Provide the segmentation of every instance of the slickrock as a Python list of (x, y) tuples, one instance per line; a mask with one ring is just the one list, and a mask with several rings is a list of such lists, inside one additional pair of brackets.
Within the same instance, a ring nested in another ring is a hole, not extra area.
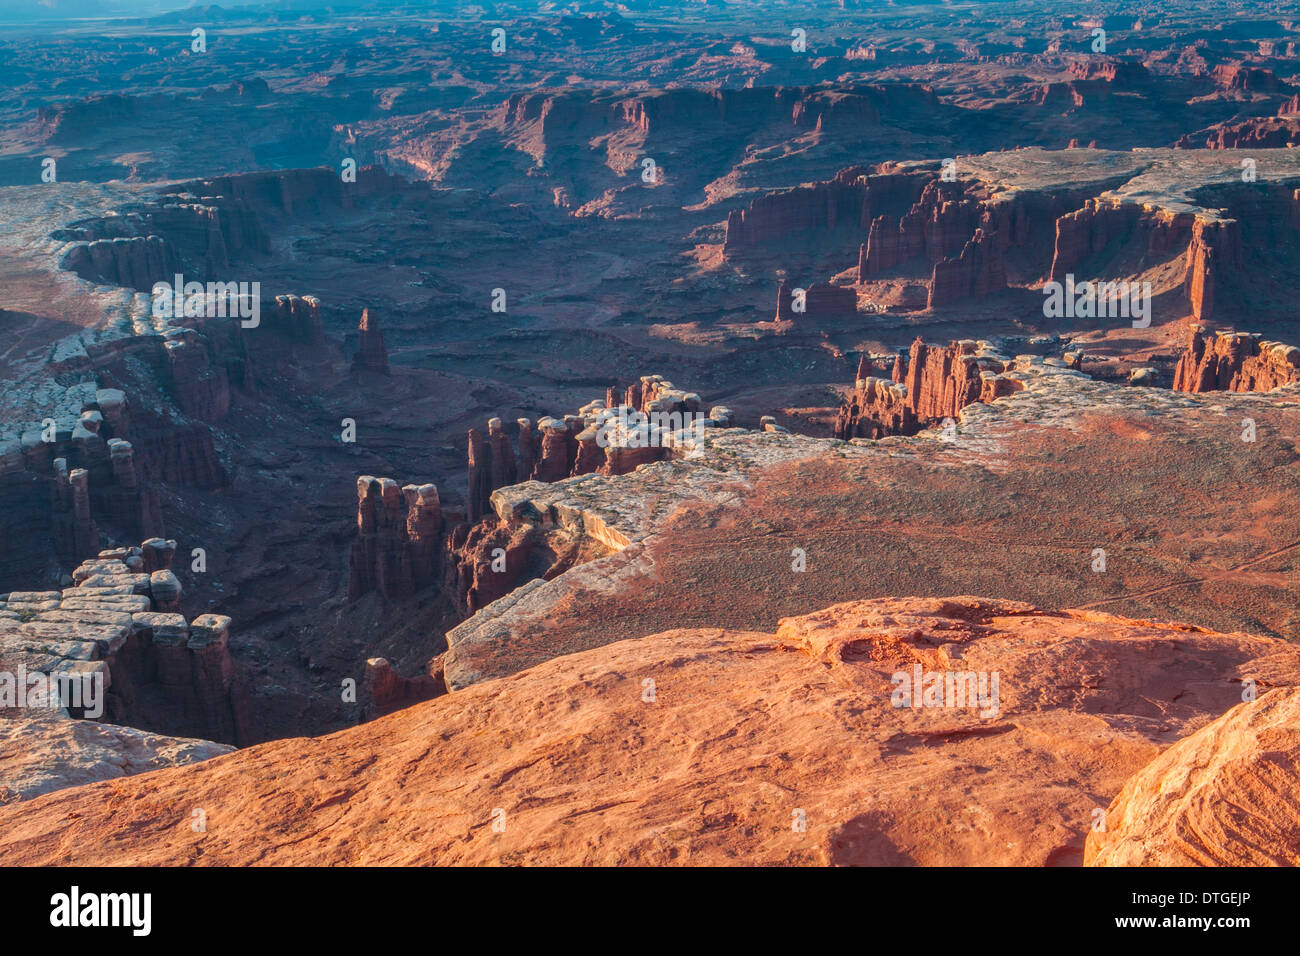
[[(1268, 463), (1293, 456), (1284, 443), (1298, 409), (1296, 385), (1278, 395), (1195, 396), (1160, 388), (1136, 388), (1092, 380), (1058, 360), (1020, 353), (996, 379), (1012, 394), (967, 405), (953, 418), (956, 428), (923, 430), (914, 436), (842, 441), (766, 431), (710, 427), (696, 454), (650, 464), (624, 475), (583, 475), (553, 483), (527, 482), (493, 492), (490, 504), (506, 527), (556, 539), (548, 553), (559, 554), (583, 539), (604, 547), (604, 553), (545, 580), (543, 564), (523, 586), (477, 612), (447, 634), (446, 680), (453, 690), (604, 641), (594, 624), (611, 595), (618, 595), (625, 631), (641, 634), (712, 620), (707, 611), (740, 592), (747, 598), (732, 620), (744, 626), (804, 607), (803, 587), (815, 586), (828, 603), (845, 599), (848, 580), (879, 595), (927, 581), (935, 590), (1009, 588), (1010, 595), (1062, 606), (1081, 599), (1123, 602), (1146, 616), (1159, 616), (1163, 587), (1176, 588), (1199, 621), (1285, 633), (1294, 602), (1283, 582), (1292, 564), (1293, 521), (1284, 515), (1295, 476)], [(1173, 538), (1125, 544), (1124, 574), (1088, 573), (1088, 555), (1130, 522), (1122, 496), (1141, 493), (1177, 533)], [(1272, 490), (1260, 504), (1269, 514), (1268, 524), (1242, 529), (1239, 500), (1218, 490), (1243, 463)], [(1079, 500), (1064, 538), (1044, 537), (1035, 502), (1063, 493)], [(831, 548), (835, 561), (791, 590), (786, 584), (793, 547), (806, 547)], [(1266, 446), (1282, 440), (1280, 451), (1240, 458), (1239, 422), (1246, 415), (1258, 418)], [(1278, 572), (1259, 575), (1232, 567), (1261, 550), (1278, 551)], [(990, 514), (1013, 523), (1021, 543), (1009, 557), (1002, 539), (988, 536)], [(1209, 531), (1217, 543), (1212, 557), (1188, 543)], [(833, 511), (815, 533), (806, 526), (828, 507)], [(917, 499), (918, 489), (937, 483), (944, 491)], [(1113, 435), (1138, 436), (1116, 449)], [(918, 533), (928, 542), (921, 553), (911, 543)], [(999, 570), (1007, 560), (1016, 568), (1013, 578)], [(787, 525), (791, 507), (804, 517)], [(762, 500), (762, 518), (748, 516)]]
[[(1125, 780), (1181, 737), (1200, 729), (1239, 700), (1242, 679), (1267, 671), (1274, 683), (1300, 684), (1300, 651), (1283, 641), (1085, 612), (1050, 613), (1017, 602), (958, 597), (856, 601), (781, 622), (775, 633), (716, 629), (675, 630), (566, 657), (329, 736), (264, 743), (209, 762), (57, 792), (0, 809), (0, 858), (12, 864), (558, 864), (1045, 865), (1079, 863), (1096, 808), (1122, 790)], [(207, 810), (207, 833), (192, 832), (188, 810), (195, 805)], [(919, 670), (929, 697), (904, 688)]]
[(382, 374), (389, 374), (388, 355), (378, 317), (367, 307), (362, 314), (359, 326), (359, 341), (358, 350), (352, 360), (353, 371), (367, 371)]
[(234, 747), (205, 740), (163, 736), (122, 726), (49, 714), (0, 720), (0, 798), (0, 806), (59, 790), (204, 760), (231, 752)]
[(1256, 334), (1227, 332), (1214, 332), (1208, 339), (1198, 327), (1191, 330), (1187, 346), (1175, 370), (1174, 388), (1180, 391), (1197, 393), (1210, 391), (1265, 392), (1284, 385), (1300, 382), (1300, 347), (1263, 340)]
[(1084, 863), (1097, 866), (1300, 866), (1300, 796), (1295, 785), (1300, 764), (1300, 691), (1293, 684), (1289, 658), (1281, 655), (1276, 664), (1266, 658), (1255, 675), (1265, 685), (1288, 685), (1264, 692), (1255, 701), (1245, 702), (1169, 748), (1131, 777), (1105, 812), (1105, 828), (1088, 834)]

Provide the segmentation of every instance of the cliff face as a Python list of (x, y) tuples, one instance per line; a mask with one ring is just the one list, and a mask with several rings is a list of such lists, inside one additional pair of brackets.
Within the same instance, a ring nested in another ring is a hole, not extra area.
[(1113, 246), (1130, 243), (1152, 258), (1165, 257), (1182, 249), (1192, 241), (1197, 220), (1193, 214), (1171, 215), (1158, 210), (1149, 211), (1133, 204), (1090, 199), (1079, 209), (1061, 216), (1056, 221), (1056, 235), (1049, 278), (1055, 281), (1063, 281), (1066, 274), (1084, 272), (1085, 261)]
[(1278, 89), (1278, 79), (1272, 70), (1250, 66), (1245, 64), (1226, 64), (1215, 67), (1212, 76), (1216, 83), (1224, 89), (1239, 92), (1275, 93)]
[(357, 534), (349, 558), (349, 599), (353, 600), (371, 591), (377, 591), (387, 598), (404, 598), (432, 585), (439, 579), (443, 518), (437, 488), (433, 484), (399, 486), (395, 480), (364, 475), (357, 479)]
[(1280, 343), (1261, 340), (1259, 336), (1246, 333), (1218, 332), (1207, 337), (1197, 328), (1191, 332), (1188, 344), (1175, 370), (1174, 390), (1194, 393), (1212, 391), (1261, 392), (1300, 381), (1300, 348)]
[(839, 171), (831, 181), (754, 198), (746, 209), (733, 210), (728, 217), (724, 254), (734, 257), (805, 230), (844, 231), (850, 235), (865, 235), (875, 217), (892, 213), (897, 216), (917, 200), (931, 175), (916, 172), (872, 175), (863, 167), (852, 167)]
[(999, 376), (1011, 365), (1011, 360), (988, 344), (971, 341), (955, 342), (946, 347), (928, 346), (918, 337), (913, 344), (905, 362), (901, 354), (893, 365), (890, 382), (871, 373), (875, 371), (865, 357), (860, 367), (853, 395), (840, 407), (835, 426), (835, 437), (842, 440), (858, 437), (875, 439), (889, 435), (910, 435), (929, 425), (947, 418), (959, 419), (962, 408), (976, 402), (987, 402), (1020, 389), (1019, 382)]
[(179, 272), (189, 281), (230, 281), (232, 269), (271, 251), (268, 217), (318, 214), (336, 209), (347, 210), (366, 198), (398, 192), (405, 183), (376, 166), (359, 168), (355, 183), (345, 183), (336, 171), (325, 168), (249, 173), (183, 183), (160, 191), (157, 199), (131, 209), (129, 215), (82, 221), (54, 231), (53, 237), (68, 242), (61, 255), (60, 267), (93, 282), (112, 284), (147, 293), (156, 282), (169, 281)]
[(851, 317), (857, 313), (857, 295), (853, 289), (824, 283), (811, 283), (804, 292), (803, 311), (796, 311), (792, 286), (783, 280), (778, 289), (776, 321), (813, 321)]
[(74, 585), (61, 591), (8, 593), (0, 602), (0, 669), (13, 674), (20, 666), (28, 674), (70, 674), (78, 679), (102, 681), (104, 705), (102, 719), (144, 726), (161, 733), (236, 742), (247, 711), (234, 679), (234, 667), (229, 650), (230, 618), (208, 613), (188, 621), (179, 611), (182, 586), (170, 567), (177, 543), (153, 538), (139, 547), (112, 549), (82, 563), (73, 574)]
[(859, 258), (859, 281), (886, 273), (913, 258), (922, 256), (932, 264), (958, 255), (980, 225), (984, 210), (978, 201), (963, 196), (963, 184), (932, 180), (926, 184), (916, 202), (901, 217), (879, 216), (873, 218), (864, 255)]
[(1006, 288), (1006, 273), (998, 237), (977, 228), (973, 236), (963, 245), (959, 255), (936, 262), (933, 268), (927, 299), (927, 307), (931, 309), (969, 299), (983, 298)]
[(64, 254), (60, 264), (62, 268), (93, 282), (120, 286), (143, 292), (150, 291), (156, 282), (169, 281), (182, 265), (173, 248), (158, 235), (147, 235), (93, 240), (72, 245)]
[(1242, 259), (1240, 223), (1235, 220), (1222, 220), (1210, 221), (1198, 218), (1193, 225), (1192, 237), (1187, 250), (1184, 292), (1191, 306), (1193, 317), (1198, 320), (1207, 320), (1213, 315), (1216, 276), (1242, 267)]

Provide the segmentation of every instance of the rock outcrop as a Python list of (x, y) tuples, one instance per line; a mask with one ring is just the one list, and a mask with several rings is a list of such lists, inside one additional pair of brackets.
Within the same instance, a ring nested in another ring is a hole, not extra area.
[(1174, 388), (1180, 391), (1197, 393), (1211, 391), (1262, 392), (1300, 381), (1300, 347), (1264, 340), (1257, 334), (1230, 332), (1215, 332), (1207, 338), (1199, 327), (1193, 327), (1188, 344), (1175, 370)]
[(928, 291), (927, 308), (934, 308), (973, 298), (980, 299), (1006, 288), (1006, 274), (997, 237), (977, 228), (971, 238), (965, 242), (959, 255), (935, 263)]
[(358, 350), (352, 360), (352, 371), (389, 374), (388, 355), (378, 317), (367, 307), (362, 314), (359, 325), (359, 337)]
[(1235, 220), (1209, 220), (1198, 217), (1194, 223), (1191, 240), (1187, 248), (1184, 293), (1191, 306), (1193, 317), (1198, 320), (1207, 320), (1213, 315), (1216, 274), (1242, 267), (1242, 256), (1240, 223)]
[(43, 714), (0, 719), (0, 806), (60, 790), (206, 760), (231, 752), (234, 747), (205, 740), (162, 736), (133, 728), (94, 721), (76, 719), (59, 714)]
[(357, 480), (357, 533), (349, 557), (349, 601), (376, 590), (386, 598), (409, 597), (439, 580), (443, 518), (437, 487), (432, 484), (399, 486), (393, 479), (362, 475)]
[(851, 318), (857, 313), (857, 295), (853, 289), (825, 283), (811, 283), (803, 293), (802, 302), (796, 302), (793, 288), (784, 279), (779, 286), (776, 321), (811, 321)]
[[(19, 865), (312, 864), (522, 864), (1057, 865), (1078, 863), (1098, 809), (1172, 743), (1219, 717), (1240, 699), (1241, 678), (1267, 670), (1276, 685), (1300, 684), (1300, 651), (1284, 641), (1079, 611), (1051, 612), (1016, 602), (956, 597), (858, 601), (782, 621), (774, 632), (684, 628), (562, 657), (329, 736), (267, 742), (206, 764), (68, 790), (0, 809), (0, 856)], [(192, 805), (207, 809), (208, 832), (195, 834), (187, 824)]]
[(890, 435), (913, 435), (923, 427), (947, 418), (958, 419), (962, 409), (975, 402), (988, 402), (1018, 390), (1020, 386), (1016, 379), (1002, 377), (1002, 373), (1012, 366), (1012, 360), (989, 342), (961, 341), (945, 346), (928, 346), (918, 337), (913, 343), (906, 359), (900, 354), (892, 365), (889, 381), (874, 374), (875, 369), (865, 357), (860, 365), (853, 395), (840, 407), (835, 426), (835, 437), (844, 440), (857, 437), (874, 439)]
[[(641, 465), (691, 451), (691, 442), (723, 419), (703, 412), (699, 394), (682, 391), (659, 375), (646, 375), (625, 390), (615, 387), (608, 388), (604, 401), (593, 400), (573, 415), (543, 417), (534, 424), (528, 419), (517, 419), (514, 444), (501, 418), (490, 419), (486, 437), (478, 428), (469, 430), (467, 520), (473, 524), (492, 512), (490, 497), (495, 490), (525, 481), (555, 482), (571, 476), (595, 473), (606, 475), (628, 473)], [(823, 304), (828, 297), (819, 291), (815, 301)], [(852, 297), (852, 290), (836, 290)]]
[(403, 677), (394, 672), (388, 660), (384, 658), (371, 658), (366, 661), (361, 698), (364, 706), (363, 720), (372, 720), (419, 702), (431, 699), (447, 692), (440, 673), (423, 674), (412, 677)]
[[(232, 742), (238, 740), (241, 704), (229, 648), (230, 617), (205, 613), (188, 622), (180, 610), (182, 585), (169, 567), (176, 543), (154, 538), (140, 547), (108, 550), (81, 564), (72, 575), (73, 585), (60, 591), (13, 592), (0, 598), (0, 672), (64, 676), (79, 682), (95, 682), (98, 705), (71, 708), (77, 715), (148, 727), (154, 732)], [(61, 708), (42, 707), (42, 714)]]
[(899, 215), (918, 199), (927, 183), (934, 176), (915, 172), (874, 174), (862, 167), (850, 167), (839, 171), (830, 181), (757, 197), (744, 209), (733, 210), (728, 216), (724, 253), (730, 257), (756, 253), (767, 245), (804, 231), (842, 231), (850, 235), (863, 235), (872, 227), (874, 218), (887, 214)]
[[(1295, 784), (1300, 758), (1300, 687), (1286, 686), (1264, 692), (1255, 700), (1242, 703), (1198, 731), (1174, 744), (1131, 778), (1105, 811), (1105, 826), (1088, 834), (1084, 863), (1095, 866), (1217, 867), (1300, 866), (1300, 799)], [(1289, 665), (1280, 682), (1293, 684)]]

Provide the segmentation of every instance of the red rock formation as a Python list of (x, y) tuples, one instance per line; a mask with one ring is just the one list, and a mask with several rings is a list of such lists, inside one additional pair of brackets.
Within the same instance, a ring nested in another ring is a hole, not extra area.
[(1149, 82), (1151, 78), (1150, 72), (1142, 63), (1113, 60), (1100, 61), (1092, 58), (1083, 60), (1076, 60), (1071, 63), (1069, 69), (1070, 74), (1081, 80), (1100, 80), (1113, 85), (1117, 88), (1133, 88)]
[[(262, 743), (213, 761), (74, 788), (0, 808), (0, 856), (14, 865), (280, 865), (414, 864), (651, 865), (1043, 865), (1080, 856), (1085, 841), (1154, 839), (1153, 853), (1132, 863), (1201, 862), (1162, 854), (1170, 838), (1188, 845), (1241, 833), (1244, 851), (1216, 856), (1215, 862), (1294, 862), (1295, 706), (1279, 707), (1270, 696), (1230, 711), (1240, 699), (1240, 678), (1265, 671), (1284, 688), (1300, 682), (1300, 654), (1285, 641), (1081, 611), (1053, 612), (1009, 601), (953, 597), (862, 600), (783, 620), (775, 632), (685, 628), (567, 654), (338, 733)], [(1109, 819), (1106, 835), (1093, 831), (1094, 810), (1118, 794), (1159, 811), (1146, 833), (1143, 814)], [(197, 834), (158, 807), (203, 807), (221, 827)], [(900, 685), (941, 674), (938, 707)], [(966, 674), (985, 676), (984, 704), (954, 697)], [(1163, 752), (1178, 773), (1145, 774)], [(657, 685), (657, 704), (639, 702), (649, 680)], [(665, 831), (691, 833), (688, 851)], [(636, 773), (627, 771), (629, 747), (635, 748)], [(503, 809), (506, 828), (488, 832)], [(755, 760), (768, 754), (790, 754), (790, 760)]]
[(564, 421), (551, 418), (543, 418), (537, 424), (542, 436), (540, 455), (534, 467), (531, 479), (547, 482), (557, 481), (569, 475), (573, 464), (569, 450), (570, 429)]
[(165, 387), (185, 414), (209, 423), (219, 423), (228, 414), (232, 398), (229, 370), (220, 360), (214, 343), (208, 336), (195, 329), (177, 327), (169, 330), (163, 348), (164, 361), (163, 378)]
[(1236, 220), (1208, 220), (1197, 217), (1193, 227), (1192, 238), (1187, 251), (1184, 284), (1184, 293), (1191, 305), (1193, 316), (1200, 321), (1209, 320), (1213, 314), (1215, 280), (1217, 271), (1236, 269), (1242, 266), (1241, 236), (1240, 225)]
[(745, 210), (733, 210), (729, 215), (723, 254), (733, 256), (788, 236), (794, 232), (811, 229), (832, 231), (842, 227), (860, 234), (868, 229), (873, 217), (914, 202), (931, 175), (926, 173), (892, 173), (873, 175), (860, 167), (851, 167), (839, 171), (833, 180), (762, 196), (753, 200)]
[(933, 264), (958, 254), (982, 222), (983, 207), (978, 200), (963, 198), (963, 185), (932, 179), (925, 186), (916, 202), (901, 217), (879, 216), (872, 220), (865, 249), (859, 253), (859, 281), (886, 273), (913, 258), (923, 256)]
[(1261, 392), (1300, 381), (1300, 348), (1262, 340), (1258, 336), (1245, 333), (1219, 332), (1207, 339), (1199, 328), (1193, 328), (1189, 342), (1175, 370), (1174, 390), (1188, 392), (1226, 391), (1243, 392)]
[(459, 525), (446, 540), (446, 589), (467, 616), (510, 593), (523, 583), (527, 565), (539, 538), (530, 528), (517, 525), (493, 516), (471, 526)]
[(363, 720), (373, 720), (416, 703), (437, 697), (448, 692), (440, 672), (418, 675), (410, 678), (401, 676), (394, 672), (388, 660), (384, 658), (370, 658), (366, 662), (360, 697), (363, 705)]
[(929, 425), (947, 418), (959, 418), (961, 409), (975, 402), (987, 402), (1017, 390), (1022, 386), (1013, 379), (997, 377), (1005, 369), (1006, 357), (987, 351), (981, 352), (974, 341), (955, 342), (946, 347), (928, 346), (918, 337), (912, 344), (905, 368), (900, 354), (895, 363), (892, 383), (872, 374), (862, 377), (863, 370), (874, 374), (875, 367), (864, 358), (853, 394), (839, 410), (834, 431), (835, 437), (844, 440), (855, 437), (876, 438), (895, 434), (910, 435)]
[(1227, 90), (1238, 92), (1249, 92), (1272, 93), (1277, 91), (1277, 78), (1272, 70), (1239, 64), (1219, 65), (1213, 71), (1213, 78), (1218, 85)]
[(934, 264), (927, 300), (927, 308), (933, 308), (972, 298), (982, 298), (1006, 288), (1007, 281), (998, 238), (977, 228), (972, 238), (965, 243), (958, 257), (941, 260)]
[(1300, 799), (1294, 786), (1295, 768), (1300, 761), (1300, 688), (1289, 686), (1265, 691), (1262, 687), (1258, 699), (1241, 703), (1211, 723), (1173, 745), (1131, 777), (1105, 811), (1105, 827), (1094, 827), (1087, 836), (1084, 865), (1140, 867), (1231, 867), (1300, 866)]
[(784, 279), (779, 286), (776, 321), (812, 321), (851, 317), (857, 314), (857, 295), (853, 289), (824, 283), (812, 283), (804, 292), (802, 312), (796, 311), (793, 290)]
[(371, 372), (389, 375), (388, 356), (378, 317), (367, 307), (362, 314), (359, 326), (359, 348), (352, 360), (352, 371)]
[(1074, 272), (1085, 260), (1106, 248), (1112, 241), (1126, 239), (1131, 236), (1142, 213), (1142, 208), (1131, 204), (1107, 203), (1089, 199), (1082, 208), (1059, 217), (1056, 221), (1056, 237), (1049, 277), (1052, 281), (1063, 281), (1066, 274)]
[(1030, 101), (1033, 105), (1054, 109), (1066, 110), (1080, 108), (1084, 103), (1084, 99), (1078, 88), (1077, 82), (1055, 82), (1042, 85), (1036, 89), (1030, 97)]
[(516, 470), (517, 476), (526, 476), (531, 477), (537, 459), (540, 454), (540, 435), (534, 432), (530, 420), (526, 418), (520, 418), (516, 420), (519, 427), (518, 436), (518, 456)]
[(1300, 118), (1288, 106), (1284, 106), (1288, 113), (1277, 117), (1254, 117), (1234, 123), (1221, 123), (1193, 134), (1184, 134), (1175, 145), (1184, 149), (1200, 148), (1217, 149), (1274, 149), (1287, 148), (1300, 143)]
[(430, 484), (400, 487), (391, 479), (364, 475), (357, 479), (358, 506), (357, 533), (349, 558), (349, 600), (354, 600), (371, 591), (377, 591), (387, 598), (407, 597), (439, 580), (437, 563), (443, 520), (436, 486)]

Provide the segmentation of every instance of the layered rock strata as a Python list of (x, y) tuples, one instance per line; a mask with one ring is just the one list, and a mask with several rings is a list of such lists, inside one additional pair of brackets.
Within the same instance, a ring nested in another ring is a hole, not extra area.
[[(154, 538), (139, 547), (110, 549), (83, 563), (73, 572), (73, 585), (60, 591), (12, 592), (0, 598), (0, 670), (10, 673), (40, 674), (66, 681), (94, 682), (98, 704), (71, 708), (73, 715), (143, 726), (157, 732), (235, 742), (242, 717), (229, 644), (230, 617), (207, 613), (188, 621), (180, 611), (182, 588), (170, 565), (176, 542)], [(40, 707), (41, 712), (69, 713), (66, 707)]]
[(844, 440), (855, 437), (876, 439), (888, 435), (912, 435), (927, 425), (946, 419), (956, 419), (964, 407), (977, 402), (989, 402), (1017, 391), (1021, 384), (1015, 379), (1002, 376), (1015, 365), (1011, 358), (1000, 352), (993, 343), (965, 340), (945, 346), (926, 346), (918, 336), (905, 359), (900, 353), (893, 363), (888, 380), (876, 375), (868, 359), (862, 360), (852, 396), (839, 409), (834, 430), (835, 437)]
[(1174, 389), (1186, 392), (1228, 391), (1239, 392), (1262, 392), (1300, 381), (1300, 348), (1282, 343), (1265, 340), (1258, 334), (1231, 332), (1215, 332), (1207, 337), (1198, 326), (1190, 331), (1188, 344), (1175, 369)]
[(386, 598), (408, 597), (439, 581), (443, 518), (437, 487), (432, 484), (399, 486), (393, 479), (362, 475), (357, 480), (357, 533), (349, 557), (349, 601), (376, 590)]

